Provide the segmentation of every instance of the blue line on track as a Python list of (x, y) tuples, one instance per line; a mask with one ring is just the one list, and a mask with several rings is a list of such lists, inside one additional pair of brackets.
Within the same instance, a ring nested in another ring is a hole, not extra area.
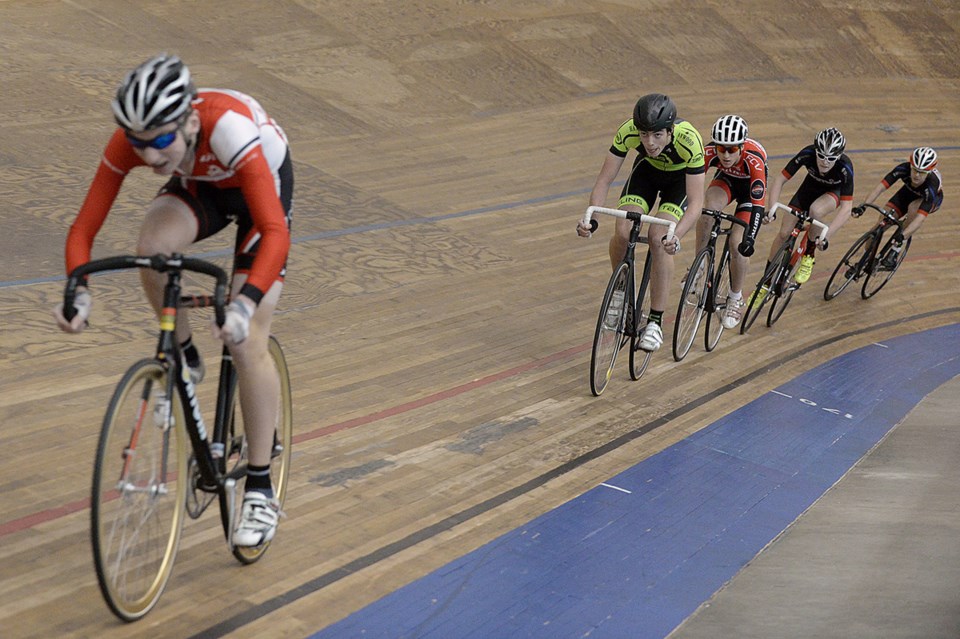
[[(503, 211), (588, 194), (592, 188), (584, 188), (576, 190), (536, 197), (518, 201), (435, 216), (427, 216), (368, 225), (359, 226), (296, 237), (291, 242), (296, 244), (329, 239), (342, 236), (369, 232), (405, 226), (435, 223), (453, 219)], [(57, 275), (28, 279), (0, 281), (0, 289), (21, 286), (26, 286), (66, 281), (65, 275)], [(913, 147), (853, 150), (847, 154), (906, 152), (912, 151)], [(192, 256), (203, 259), (232, 256), (232, 250), (221, 250), (196, 254)], [(770, 160), (791, 158), (793, 154), (768, 156)], [(960, 150), (960, 146), (939, 147), (939, 151)], [(618, 186), (623, 185), (623, 179), (612, 184)]]

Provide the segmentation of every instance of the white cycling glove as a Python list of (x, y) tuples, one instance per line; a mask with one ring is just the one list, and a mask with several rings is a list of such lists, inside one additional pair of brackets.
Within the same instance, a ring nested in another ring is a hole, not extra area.
[(82, 331), (86, 324), (92, 308), (92, 296), (85, 290), (81, 290), (75, 295), (73, 303), (74, 315), (69, 321), (65, 318), (63, 302), (57, 304), (54, 315), (57, 319), (59, 325), (64, 331), (76, 333)]
[(221, 331), (222, 337), (232, 343), (237, 344), (241, 343), (248, 337), (250, 328), (250, 321), (253, 315), (255, 308), (250, 304), (239, 299), (231, 302), (227, 308), (226, 313), (225, 321)]
[(80, 291), (75, 297), (73, 306), (76, 312), (76, 316), (81, 317), (80, 322), (85, 323), (90, 315), (92, 307), (92, 297), (88, 291)]

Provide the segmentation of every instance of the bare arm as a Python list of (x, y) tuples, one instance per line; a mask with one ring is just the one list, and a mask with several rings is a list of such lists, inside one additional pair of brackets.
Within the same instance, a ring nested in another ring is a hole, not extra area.
[(842, 200), (837, 213), (829, 227), (826, 237), (827, 240), (834, 236), (839, 229), (850, 219), (853, 206), (851, 198), (846, 200)]
[(886, 189), (882, 181), (875, 188), (871, 193), (864, 201), (866, 203), (873, 203)]
[[(775, 175), (769, 189), (769, 196), (766, 201), (766, 206), (768, 213), (774, 204), (778, 202), (780, 198), (782, 190), (788, 179), (782, 172), (775, 173)], [(768, 221), (765, 216), (764, 222)]]
[[(608, 152), (605, 158), (590, 195), (589, 206), (604, 206), (606, 201), (609, 189), (616, 177), (623, 163), (625, 158)], [(578, 222), (577, 233), (582, 237), (589, 237), (592, 231)]]
[(599, 174), (590, 195), (589, 205), (593, 206), (604, 206), (609, 189), (612, 183), (615, 179), (623, 163), (625, 158), (608, 152), (605, 158)]
[(705, 180), (705, 173), (693, 174), (688, 173), (685, 177), (685, 184), (687, 196), (687, 208), (685, 213), (677, 225), (676, 230), (676, 235), (681, 238), (693, 227), (695, 226), (700, 217), (704, 202)]

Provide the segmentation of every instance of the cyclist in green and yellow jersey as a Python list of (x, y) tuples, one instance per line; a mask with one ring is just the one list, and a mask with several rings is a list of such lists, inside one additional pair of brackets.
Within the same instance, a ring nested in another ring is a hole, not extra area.
[[(663, 341), (662, 316), (667, 304), (674, 266), (673, 257), (680, 249), (680, 238), (695, 225), (703, 207), (705, 180), (704, 148), (701, 135), (689, 122), (677, 118), (677, 107), (667, 95), (655, 93), (641, 97), (635, 105), (633, 117), (619, 127), (590, 195), (590, 206), (603, 206), (610, 188), (631, 148), (637, 152), (631, 172), (622, 190), (618, 208), (651, 214), (659, 196), (656, 217), (677, 222), (675, 236), (666, 236), (665, 227), (651, 224), (647, 231), (652, 260), (650, 281), (651, 293), (650, 319), (640, 340), (640, 348), (649, 352), (658, 350)], [(628, 220), (618, 220), (609, 244), (610, 259), (614, 269), (624, 256), (632, 223)], [(578, 224), (578, 234), (589, 238), (590, 228)], [(696, 214), (683, 216), (689, 206)]]

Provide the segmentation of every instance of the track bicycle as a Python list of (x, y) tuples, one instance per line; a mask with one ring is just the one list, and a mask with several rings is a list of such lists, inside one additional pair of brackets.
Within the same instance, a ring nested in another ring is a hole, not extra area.
[(639, 380), (645, 371), (652, 353), (641, 350), (639, 346), (642, 330), (646, 326), (648, 315), (643, 310), (649, 308), (649, 287), (651, 255), (648, 247), (640, 280), (637, 285), (635, 252), (637, 244), (648, 244), (647, 238), (639, 236), (643, 222), (669, 227), (666, 235), (674, 235), (676, 223), (642, 213), (595, 206), (591, 206), (586, 209), (582, 224), (595, 231), (599, 223), (591, 217), (597, 213), (633, 221), (624, 258), (611, 275), (602, 300), (592, 347), (590, 382), (592, 394), (597, 397), (604, 391), (610, 379), (619, 351), (629, 342), (630, 379)]
[[(720, 315), (726, 307), (726, 299), (730, 289), (730, 270), (731, 251), (728, 240), (733, 223), (747, 229), (747, 223), (719, 210), (703, 209), (702, 214), (712, 217), (713, 221), (707, 245), (698, 252), (686, 276), (679, 303), (673, 337), (673, 354), (675, 361), (679, 362), (687, 355), (694, 341), (702, 320), (706, 315), (705, 340), (705, 350), (710, 353), (717, 345), (724, 329)], [(725, 237), (718, 262), (716, 258), (716, 241), (721, 236)], [(731, 222), (731, 226), (721, 227), (724, 221)]]
[(883, 263), (894, 245), (894, 237), (898, 231), (902, 233), (903, 224), (894, 212), (866, 202), (863, 206), (874, 209), (881, 214), (882, 218), (874, 227), (859, 237), (843, 256), (828, 281), (824, 290), (824, 299), (828, 301), (833, 299), (846, 289), (849, 284), (862, 278), (861, 297), (866, 300), (876, 294), (891, 279), (902, 263), (910, 246), (912, 238), (906, 238), (898, 252), (892, 269)]
[[(771, 328), (782, 315), (800, 284), (794, 282), (794, 276), (799, 266), (800, 259), (805, 253), (809, 231), (805, 229), (808, 223), (821, 229), (817, 240), (824, 250), (827, 246), (826, 235), (829, 229), (827, 225), (813, 218), (808, 211), (801, 210), (776, 202), (770, 210), (771, 219), (776, 219), (776, 210), (781, 209), (797, 218), (794, 228), (778, 249), (755, 288), (754, 293), (747, 301), (740, 331), (744, 335), (756, 320), (765, 305), (770, 302), (766, 325)], [(802, 230), (804, 237), (799, 237)]]
[[(248, 451), (238, 394), (237, 374), (227, 347), (223, 347), (213, 433), (209, 439), (196, 390), (175, 337), (178, 308), (212, 306), (218, 326), (224, 323), (228, 277), (224, 270), (208, 262), (176, 255), (118, 256), (92, 261), (73, 270), (64, 291), (65, 316), (70, 320), (77, 287), (91, 273), (145, 267), (167, 275), (156, 355), (133, 364), (120, 380), (107, 407), (96, 451), (91, 493), (91, 540), (99, 587), (110, 610), (128, 623), (143, 618), (157, 603), (171, 575), (186, 515), (196, 520), (213, 500), (218, 498), (221, 523), (230, 550), (243, 565), (255, 562), (265, 553), (270, 543), (255, 547), (237, 547), (231, 540), (240, 512)], [(288, 487), (292, 445), (292, 406), (289, 373), (280, 343), (271, 335), (268, 350), (279, 380), (280, 394), (270, 473), (277, 500), (283, 503)], [(183, 296), (182, 272), (203, 274), (216, 279), (213, 295)]]

